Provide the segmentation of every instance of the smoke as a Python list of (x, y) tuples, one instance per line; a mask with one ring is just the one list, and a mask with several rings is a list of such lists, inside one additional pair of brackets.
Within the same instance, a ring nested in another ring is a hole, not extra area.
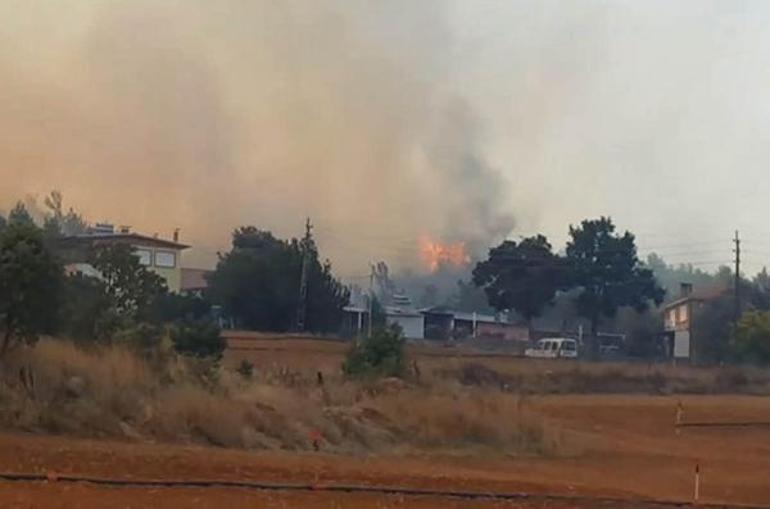
[(47, 3), (12, 1), (0, 8), (5, 20), (0, 40), (0, 174), (0, 204), (7, 206), (18, 198), (60, 188), (68, 202), (94, 221), (109, 220), (149, 233), (166, 235), (179, 226), (184, 240), (197, 246), (196, 262), (210, 262), (216, 249), (225, 247), (232, 227), (249, 223), (287, 235), (299, 235), (306, 215), (313, 217), (322, 250), (346, 271), (359, 270), (375, 259), (386, 258), (404, 266), (417, 263), (418, 238), (426, 232), (439, 238), (468, 241), (476, 250), (510, 231), (513, 224), (505, 202), (505, 181), (485, 162), (483, 129), (471, 108), (446, 84), (452, 60), (452, 37), (443, 0), (371, 2), (345, 1), (306, 1), (172, 0), (170, 1)]

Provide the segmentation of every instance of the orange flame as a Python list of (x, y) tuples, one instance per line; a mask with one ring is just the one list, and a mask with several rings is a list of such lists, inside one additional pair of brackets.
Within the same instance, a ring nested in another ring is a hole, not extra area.
[(436, 272), (441, 265), (447, 264), (459, 267), (469, 264), (471, 260), (470, 256), (467, 252), (465, 242), (457, 242), (449, 244), (444, 244), (427, 236), (423, 236), (420, 240), (420, 256), (423, 262), (431, 272)]

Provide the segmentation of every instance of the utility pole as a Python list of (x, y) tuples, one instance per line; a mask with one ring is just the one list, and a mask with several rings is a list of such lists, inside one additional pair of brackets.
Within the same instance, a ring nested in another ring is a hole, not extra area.
[(738, 230), (735, 230), (735, 237), (733, 241), (735, 246), (734, 250), (735, 256), (734, 292), (735, 305), (734, 316), (734, 322), (737, 323), (741, 315), (741, 305), (740, 282), (740, 257), (741, 251), (740, 245), (741, 243)]
[(370, 264), (370, 283), (369, 287), (368, 308), (368, 330), (367, 337), (372, 338), (373, 322), (373, 313), (374, 289), (375, 267), (373, 264)]
[(305, 236), (302, 242), (302, 263), (300, 287), (299, 299), (297, 311), (297, 330), (304, 333), (306, 324), (308, 281), (308, 277), (310, 258), (310, 243), (312, 239), (312, 226), (310, 218), (307, 218)]

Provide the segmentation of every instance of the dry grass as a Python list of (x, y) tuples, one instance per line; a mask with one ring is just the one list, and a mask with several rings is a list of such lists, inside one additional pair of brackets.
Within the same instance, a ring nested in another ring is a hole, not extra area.
[[(661, 394), (770, 393), (770, 374), (765, 370), (729, 368), (713, 369), (619, 364), (591, 364), (496, 357), (471, 358), (467, 356), (441, 355), (442, 350), (411, 352), (421, 371), (419, 380), (346, 381), (341, 375), (338, 362), (333, 357), (308, 355), (306, 350), (291, 351), (291, 343), (280, 343), (280, 363), (266, 350), (260, 350), (253, 375), (238, 374), (233, 357), (221, 367), (162, 354), (149, 361), (118, 347), (85, 351), (66, 341), (45, 340), (34, 349), (16, 351), (4, 361), (0, 375), (0, 425), (6, 428), (87, 436), (116, 436), (128, 439), (202, 443), (235, 448), (311, 450), (315, 438), (326, 451), (351, 453), (432, 451), (516, 455), (572, 455), (580, 446), (543, 418), (537, 405), (529, 404), (529, 394), (642, 393)], [(339, 350), (339, 345), (313, 345), (304, 340), (303, 347)], [(323, 371), (324, 385), (318, 386), (317, 371)], [(302, 362), (291, 363), (291, 354)]]
[(537, 415), (523, 409), (519, 398), (497, 391), (451, 383), (438, 385), (406, 383), (396, 379), (364, 383), (346, 381), (338, 376), (326, 376), (323, 386), (318, 386), (314, 372), (297, 372), (283, 366), (259, 370), (249, 379), (230, 369), (219, 369), (169, 356), (148, 361), (118, 347), (85, 351), (66, 341), (46, 340), (33, 349), (16, 351), (5, 361), (0, 378), (0, 402), (4, 409), (0, 422), (6, 428), (87, 436), (118, 436), (138, 440), (147, 439), (257, 449), (312, 449), (316, 439), (324, 450), (353, 453), (428, 450), (456, 451), (493, 450), (508, 454), (557, 454), (559, 447)]
[(735, 366), (707, 368), (653, 364), (607, 363), (584, 363), (580, 362), (516, 359), (505, 362), (495, 359), (482, 362), (451, 361), (433, 369), (432, 374), (437, 379), (455, 380), (466, 386), (494, 387), (506, 392), (522, 394), (650, 394), (654, 395), (679, 394), (746, 394), (761, 395), (770, 394), (770, 371), (756, 368)]

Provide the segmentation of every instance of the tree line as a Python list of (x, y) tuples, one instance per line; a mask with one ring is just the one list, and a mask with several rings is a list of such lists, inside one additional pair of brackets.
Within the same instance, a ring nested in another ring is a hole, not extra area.
[(23, 344), (33, 345), (41, 335), (59, 336), (90, 344), (121, 342), (149, 356), (158, 351), (164, 341), (168, 341), (175, 351), (187, 355), (219, 358), (224, 348), (218, 327), (210, 313), (211, 305), (203, 298), (170, 294), (163, 279), (142, 265), (128, 244), (93, 245), (87, 252), (87, 261), (101, 276), (95, 277), (78, 272), (66, 273), (59, 246), (64, 236), (86, 232), (87, 221), (71, 209), (64, 211), (61, 193), (53, 192), (45, 201), (47, 209), (40, 225), (22, 203), (17, 204), (6, 217), (0, 216), (0, 330), (2, 337), (0, 356)]
[(584, 220), (580, 225), (569, 227), (569, 238), (564, 255), (555, 252), (545, 236), (540, 235), (524, 238), (519, 241), (507, 240), (490, 250), (488, 259), (478, 263), (473, 271), (473, 282), (485, 291), (489, 304), (499, 311), (514, 310), (529, 323), (541, 314), (546, 307), (553, 304), (557, 293), (571, 292), (577, 313), (589, 322), (591, 335), (596, 336), (601, 320), (615, 317), (619, 309), (628, 307), (642, 313), (651, 305), (658, 306), (663, 300), (665, 291), (657, 282), (651, 269), (645, 266), (638, 257), (635, 237), (630, 232), (618, 233), (610, 218), (602, 217), (594, 220)]
[[(21, 344), (33, 344), (40, 335), (55, 335), (90, 344), (121, 342), (151, 356), (166, 340), (180, 354), (219, 358), (224, 348), (219, 329), (216, 308), (237, 326), (246, 329), (282, 332), (296, 330), (299, 306), (304, 306), (304, 330), (315, 333), (335, 333), (340, 330), (344, 306), (348, 304), (349, 290), (333, 275), (330, 261), (322, 261), (310, 229), (302, 239), (283, 240), (253, 226), (244, 226), (233, 231), (231, 250), (221, 254), (204, 295), (182, 295), (170, 292), (162, 278), (143, 265), (129, 244), (92, 244), (85, 260), (98, 273), (98, 277), (77, 272), (66, 273), (62, 238), (88, 232), (88, 220), (71, 208), (65, 208), (61, 193), (54, 191), (44, 201), (45, 211), (35, 210), (34, 216), (22, 202), (18, 203), (6, 217), (0, 215), (0, 355)], [(307, 294), (301, 298), (299, 285), (305, 271)]]

